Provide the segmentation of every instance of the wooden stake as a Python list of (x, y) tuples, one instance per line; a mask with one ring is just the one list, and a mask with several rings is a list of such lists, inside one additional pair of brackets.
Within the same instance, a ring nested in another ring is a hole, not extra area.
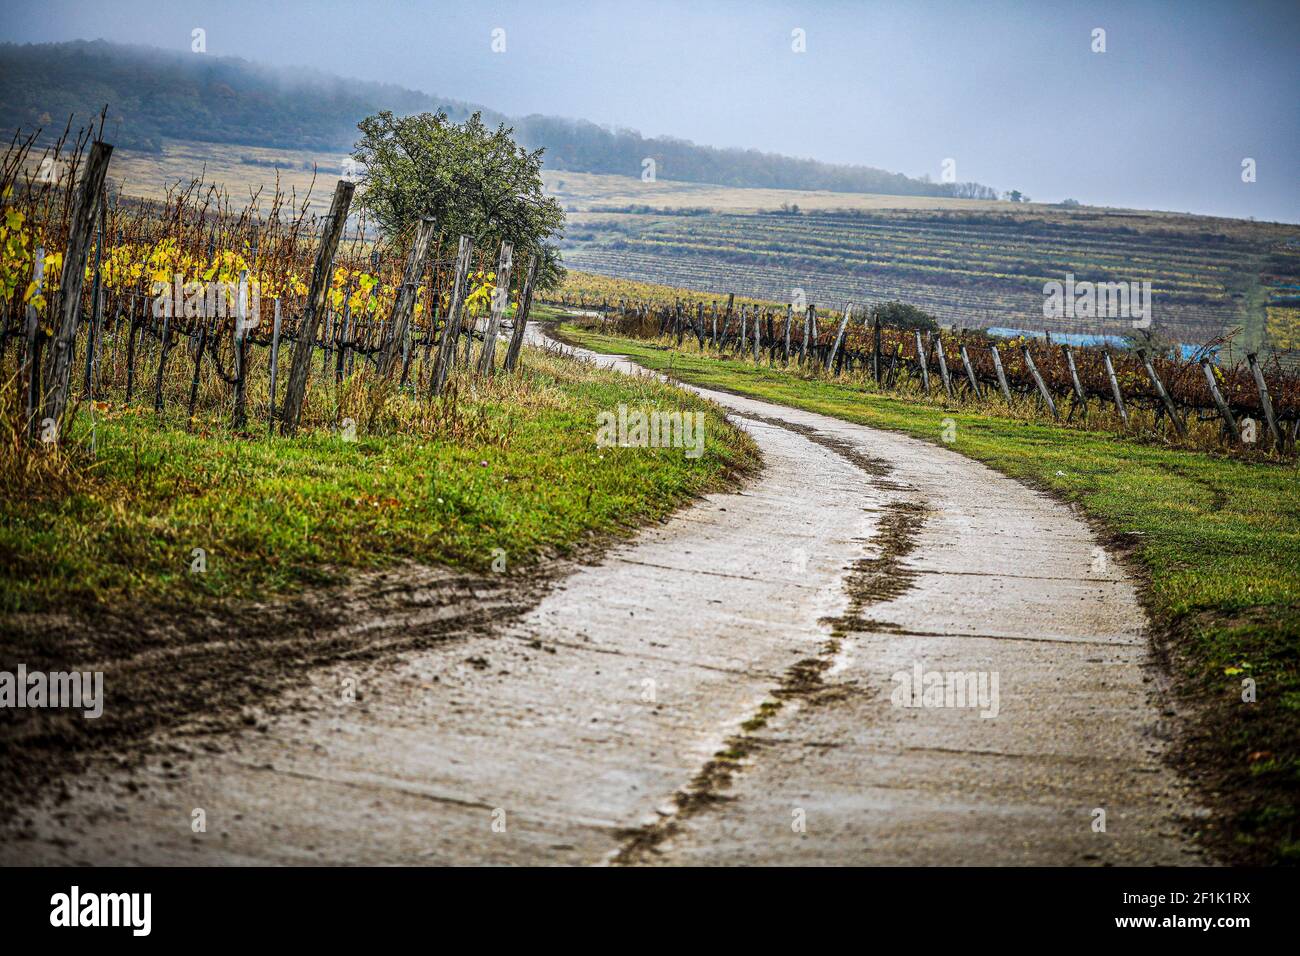
[(56, 424), (56, 434), (62, 435), (63, 418), (68, 402), (71, 372), (81, 309), (81, 299), (88, 248), (113, 147), (107, 143), (94, 142), (78, 185), (68, 226), (68, 244), (65, 251), (60, 283), (59, 310), (55, 333), (46, 362), (41, 419), (52, 419)]
[(1083, 406), (1086, 413), (1086, 401), (1084, 393), (1077, 371), (1070, 346), (1064, 344), (1062, 347), (1071, 376), (1074, 394), (1081, 406)]
[(1218, 387), (1213, 365), (1207, 355), (1201, 358), (1201, 364), (1207, 380), (1212, 398), (1228, 430), (1237, 442), (1241, 443), (1241, 433), (1237, 423), (1227, 403), (1224, 399)]
[(1255, 381), (1268, 428), (1273, 437), (1275, 447), (1280, 453), (1283, 446), (1283, 435), (1278, 425), (1264, 376), (1257, 361), (1257, 354), (1248, 352), (1247, 359)]
[(286, 436), (296, 435), (302, 410), (310, 368), (310, 359), (315, 346), (320, 317), (325, 308), (331, 270), (338, 243), (344, 227), (356, 184), (341, 179), (337, 184), (314, 265), (309, 294), (293, 353), (293, 359), (281, 414), (281, 433)]
[(1164, 408), (1180, 436), (1186, 437), (1187, 433), (1186, 425), (1178, 415), (1175, 407), (1153, 366), (1145, 349), (1139, 349), (1138, 354)]
[(928, 368), (927, 356), (923, 347), (920, 330), (914, 330), (917, 359), (919, 369), (925, 391), (928, 397), (931, 393), (931, 389)]
[[(402, 284), (399, 288), (393, 307), (389, 330), (379, 361), (379, 374), (385, 377), (390, 376), (394, 369), (399, 347), (405, 352), (409, 326), (430, 245), (433, 238), (436, 222), (432, 217), (423, 217), (418, 224), (415, 238), (406, 261)], [(405, 374), (405, 355), (402, 363)]]
[(1038, 388), (1040, 393), (1050, 410), (1054, 418), (1059, 420), (1059, 413), (1055, 403), (1032, 359), (1028, 346), (1024, 346), (1023, 351), (1025, 362)]
[(791, 347), (791, 330), (793, 314), (793, 305), (789, 304), (786, 309), (783, 352), (783, 364), (788, 365), (789, 363)]
[(880, 357), (882, 338), (882, 334), (879, 314), (874, 317), (872, 362), (873, 372), (873, 378), (878, 389), (881, 381)]
[[(537, 255), (530, 256), (523, 286), (520, 293), (520, 301), (516, 314), (515, 323), (504, 366), (506, 371), (514, 371), (518, 364), (528, 316), (530, 312), (534, 281), (537, 264)], [(701, 348), (704, 342), (701, 334)], [(701, 331), (703, 326), (701, 317)]]
[(269, 420), (274, 421), (276, 414), (276, 387), (278, 372), (278, 358), (281, 324), (281, 300), (277, 296), (274, 300), (273, 326), (272, 335), (270, 365), (270, 380), (269, 384), (270, 402)]
[(812, 338), (812, 331), (814, 323), (814, 305), (809, 304), (806, 309), (804, 319), (804, 333), (803, 346), (801, 354), (801, 364), (805, 364), (808, 360)]
[(1117, 379), (1109, 353), (1103, 350), (1102, 357), (1118, 412), (1125, 426), (1129, 426), (1129, 420), (1120, 386)]
[(852, 303), (846, 304), (843, 317), (839, 325), (832, 349), (827, 356), (825, 364), (825, 370), (830, 371), (835, 361), (844, 337), (847, 325), (852, 313)]
[[(41, 396), (41, 365), (40, 354), (44, 340), (36, 307), (30, 301), (27, 306), (24, 362), (27, 368), (28, 382), (26, 397), (25, 417), (30, 441), (35, 441), (39, 434), (38, 414)], [(43, 246), (36, 246), (32, 280), (35, 285), (35, 295), (41, 294), (44, 286), (45, 250)]]
[(1012, 398), (998, 348), (994, 344), (990, 348), (996, 375), (998, 380), (1000, 390), (1004, 397), (1005, 402), (1009, 407), (1012, 403)]
[(206, 315), (201, 315), (199, 319), (200, 325), (200, 334), (193, 368), (187, 413), (186, 424), (187, 430), (191, 428), (195, 415), (197, 395), (201, 380), (201, 370), (204, 351), (207, 346), (207, 340), (209, 321)]
[(461, 327), (465, 296), (473, 242), (468, 236), (460, 236), (452, 291), (444, 329), (436, 357), (430, 385), (431, 395), (436, 396), (441, 393), (450, 369), (454, 366)]
[(164, 315), (161, 336), (160, 354), (156, 372), (154, 406), (155, 413), (162, 415), (164, 405), (163, 387), (164, 385), (165, 367), (170, 348), (170, 335), (172, 314), (174, 310), (173, 298), (169, 295)]
[(959, 345), (959, 351), (968, 380), (977, 399), (983, 397), (977, 380), (973, 371), (973, 367), (970, 361), (966, 347), (963, 343)]
[(941, 334), (936, 333), (935, 337), (937, 358), (942, 380), (946, 390), (949, 399), (954, 399), (955, 395), (948, 369), (946, 363), (946, 361)]
[(247, 424), (246, 401), (247, 392), (248, 326), (247, 308), (248, 278), (246, 270), (241, 270), (238, 289), (234, 341), (235, 381), (232, 421), (232, 428), (237, 431), (244, 429)]

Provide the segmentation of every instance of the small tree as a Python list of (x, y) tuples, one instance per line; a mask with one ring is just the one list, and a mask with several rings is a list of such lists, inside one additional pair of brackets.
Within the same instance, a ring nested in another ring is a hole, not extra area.
[(930, 331), (937, 329), (938, 325), (934, 316), (914, 306), (898, 301), (891, 301), (873, 306), (870, 311), (870, 319), (873, 323), (877, 318), (883, 326), (900, 329)]
[(421, 216), (435, 216), (440, 229), (451, 235), (469, 235), (479, 249), (509, 240), (515, 247), (515, 261), (522, 262), (528, 254), (540, 256), (535, 282), (544, 289), (558, 285), (564, 275), (556, 249), (547, 240), (562, 229), (565, 215), (557, 199), (544, 197), (541, 170), (543, 150), (527, 151), (511, 138), (513, 130), (502, 125), (493, 130), (483, 124), (477, 112), (460, 125), (450, 121), (445, 113), (423, 113), (400, 118), (386, 110), (361, 121), (353, 158), (363, 165), (362, 201), (389, 235), (408, 235)]

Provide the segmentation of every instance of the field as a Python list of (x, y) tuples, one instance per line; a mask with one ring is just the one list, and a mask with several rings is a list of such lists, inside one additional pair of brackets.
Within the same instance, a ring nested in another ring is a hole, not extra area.
[(839, 305), (848, 300), (863, 304), (897, 299), (927, 310), (946, 324), (967, 328), (1045, 329), (1061, 333), (1132, 334), (1131, 321), (1089, 318), (1043, 319), (1044, 284), (1073, 274), (1078, 281), (1151, 281), (1153, 331), (1168, 341), (1202, 344), (1240, 326), (1244, 347), (1263, 347), (1266, 333), (1278, 348), (1289, 342), (1280, 319), (1267, 331), (1263, 306), (1271, 286), (1293, 282), (1300, 268), (1293, 227), (1130, 212), (1029, 207), (1023, 210), (965, 212), (913, 209), (820, 212), (795, 215), (634, 211), (571, 214), (564, 251), (570, 268), (629, 279), (787, 301), (800, 288), (809, 301)]

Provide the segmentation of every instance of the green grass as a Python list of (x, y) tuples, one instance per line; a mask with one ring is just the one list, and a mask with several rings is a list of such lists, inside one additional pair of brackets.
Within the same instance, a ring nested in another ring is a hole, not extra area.
[[(1230, 834), (1207, 833), (1237, 857), (1257, 861), (1300, 861), (1300, 476), (1295, 465), (1250, 461), (1144, 443), (1108, 435), (869, 392), (861, 386), (810, 378), (750, 362), (718, 359), (641, 340), (603, 336), (571, 325), (561, 329), (566, 338), (597, 351), (623, 354), (687, 383), (730, 391), (940, 443), (945, 418), (955, 423), (954, 449), (1079, 506), (1124, 548), (1144, 581), (1144, 598), (1162, 645), (1169, 649), (1179, 692), (1196, 701), (1205, 723), (1192, 733), (1183, 760), (1207, 787), (1232, 793)], [(1242, 679), (1256, 680), (1258, 702), (1242, 703)]]
[[(499, 373), (484, 387), (459, 378), (454, 410), (430, 416), (427, 407), (405, 397), (390, 398), (374, 435), (359, 426), (355, 441), (346, 441), (318, 408), (316, 425), (293, 439), (268, 436), (264, 421), (242, 436), (230, 433), (219, 407), (191, 433), (178, 413), (159, 422), (149, 407), (113, 405), (95, 415), (96, 458), (73, 467), (71, 479), (15, 487), (12, 479), (0, 494), (4, 518), (0, 531), (0, 609), (6, 612), (105, 607), (134, 602), (184, 603), (203, 598), (257, 597), (337, 578), (347, 570), (382, 566), (404, 559), (486, 571), (501, 548), (511, 569), (583, 543), (591, 533), (619, 533), (664, 516), (695, 496), (728, 485), (737, 473), (754, 468), (758, 453), (747, 435), (724, 423), (715, 408), (672, 387), (638, 380), (527, 350), (519, 378)], [(680, 449), (596, 448), (596, 415), (624, 403), (635, 408), (704, 409), (709, 416), (705, 454), (689, 460)], [(91, 418), (84, 408), (76, 418), (70, 448), (87, 447)], [(194, 548), (206, 552), (206, 573), (191, 572)]]

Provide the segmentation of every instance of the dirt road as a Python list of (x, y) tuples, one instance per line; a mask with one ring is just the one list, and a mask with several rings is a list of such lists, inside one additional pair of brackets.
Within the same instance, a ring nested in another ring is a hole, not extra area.
[(767, 462), (762, 475), (741, 493), (711, 496), (569, 575), (508, 629), (377, 661), (311, 670), (281, 717), (241, 732), (175, 737), (171, 755), (130, 771), (103, 760), (79, 778), (66, 799), (27, 811), (0, 847), (0, 862), (183, 863), (1140, 864), (1204, 862), (1179, 825), (1199, 811), (1163, 758), (1164, 706), (1132, 583), (1069, 508), (942, 447), (777, 406), (706, 391), (755, 435)]

